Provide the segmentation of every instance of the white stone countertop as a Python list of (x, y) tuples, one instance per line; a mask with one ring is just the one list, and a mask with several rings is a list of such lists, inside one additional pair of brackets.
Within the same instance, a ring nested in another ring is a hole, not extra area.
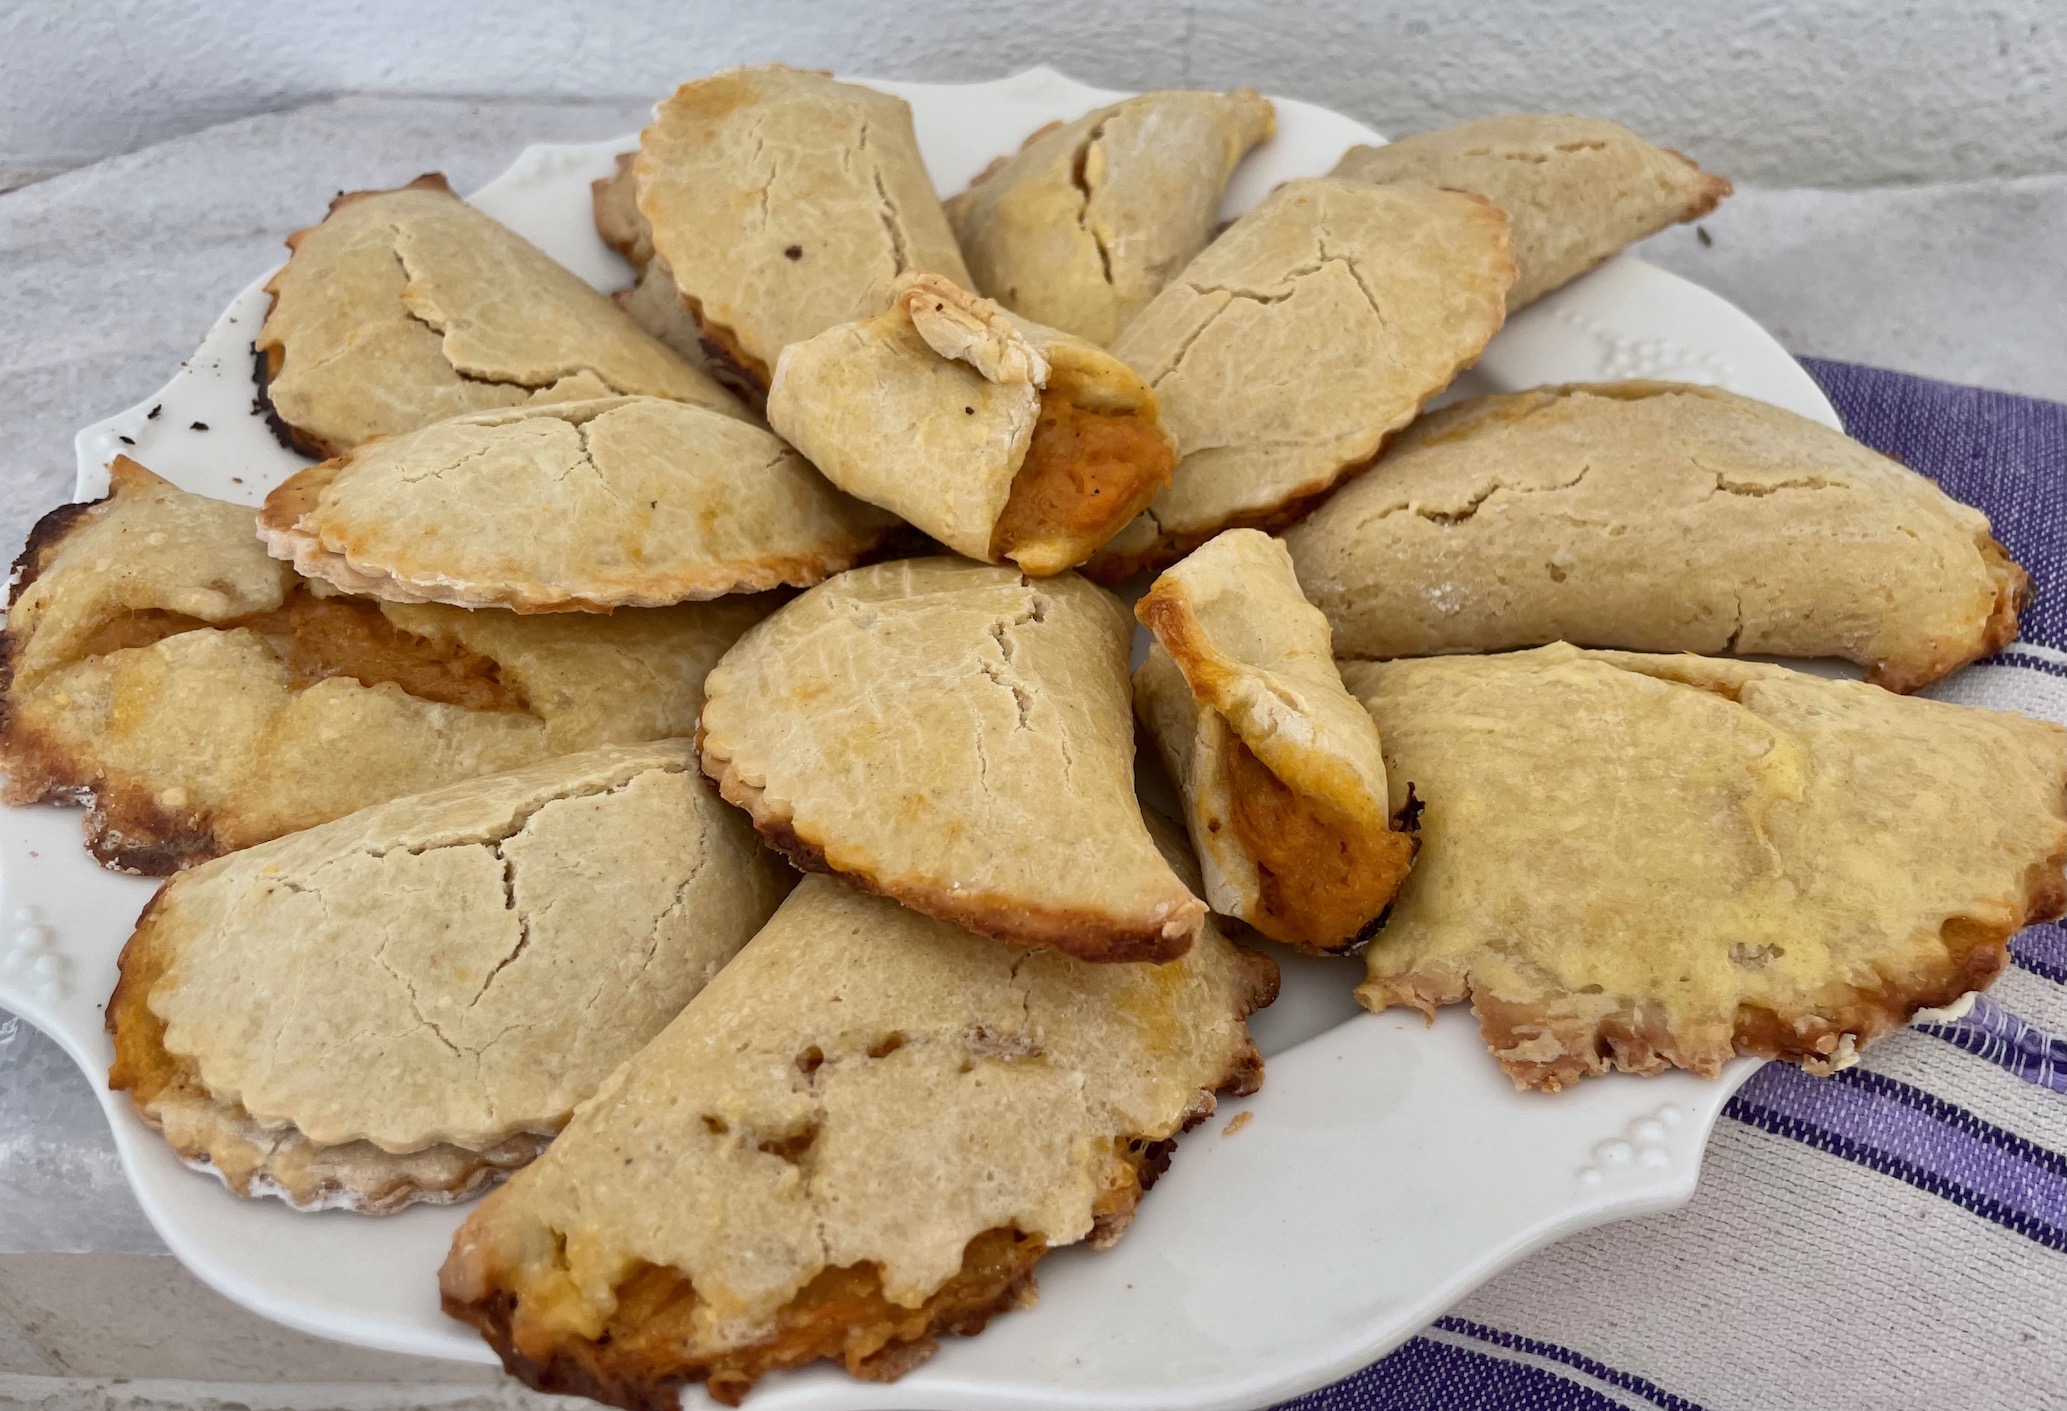
[[(0, 548), (11, 560), (33, 519), (70, 496), (73, 430), (155, 391), (239, 288), (280, 258), (283, 235), (316, 219), (337, 190), (395, 185), (425, 170), (443, 170), (461, 191), (488, 181), (529, 141), (587, 141), (638, 127), (646, 105), (349, 98), (223, 125), (0, 195), (0, 404)], [(1744, 190), (1703, 223), (1657, 236), (1642, 253), (1738, 302), (1792, 350), (2066, 400), (2067, 174), (1868, 190)], [(401, 1401), (325, 1394), (335, 1405), (519, 1405), (525, 1398), (465, 1370), (336, 1349), (267, 1328), (192, 1285), (168, 1260), (128, 1194), (87, 1082), (48, 1040), (0, 1015), (0, 1404), (76, 1383), (80, 1397), (106, 1397), (106, 1378), (221, 1378), (235, 1382), (410, 1382)], [(76, 1308), (56, 1297), (47, 1261), (57, 1253), (93, 1255), (74, 1264)], [(77, 1404), (170, 1405), (140, 1381), (119, 1400), (79, 1400)], [(181, 1308), (206, 1311), (208, 1334), (178, 1329)], [(169, 1331), (137, 1333), (134, 1319), (167, 1318)]]

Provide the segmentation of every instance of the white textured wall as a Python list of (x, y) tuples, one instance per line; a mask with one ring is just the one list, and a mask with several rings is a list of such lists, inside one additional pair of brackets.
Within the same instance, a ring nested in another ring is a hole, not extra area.
[(219, 121), (346, 91), (456, 95), (657, 96), (682, 78), (734, 63), (766, 59), (911, 78), (991, 77), (1042, 61), (1111, 87), (1248, 84), (1333, 105), (1388, 131), (1405, 132), (1506, 107), (1576, 108), (1615, 116), (1743, 180), (1766, 184), (1861, 185), (2067, 169), (2067, 0), (1736, 0), (1447, 0), (1332, 0), (1299, 6), (1258, 0), (757, 0), (731, 4), (628, 0), (594, 4), (504, 0), (0, 0), (0, 173), (31, 174), (122, 151)]

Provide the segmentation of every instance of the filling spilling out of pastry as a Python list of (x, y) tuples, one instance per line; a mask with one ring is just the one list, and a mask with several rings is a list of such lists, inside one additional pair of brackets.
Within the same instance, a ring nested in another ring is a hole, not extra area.
[(522, 696), (502, 678), (495, 660), (453, 644), (440, 644), (395, 626), (372, 599), (317, 595), (304, 586), (296, 586), (277, 610), (242, 618), (211, 623), (156, 608), (122, 613), (101, 626), (79, 649), (79, 660), (147, 646), (188, 631), (248, 629), (258, 634), (287, 667), (298, 690), (332, 677), (348, 677), (370, 687), (389, 682), (418, 699), (474, 710), (520, 712), (527, 708)]
[(1229, 737), (1230, 827), (1256, 865), (1261, 907), (1247, 919), (1264, 935), (1292, 944), (1312, 944), (1317, 937), (1330, 950), (1358, 941), (1396, 893), (1413, 860), (1415, 844), (1411, 834), (1390, 830), (1375, 830), (1340, 815), (1323, 800), (1296, 791), (1277, 776), (1239, 738)]
[[(871, 1262), (822, 1269), (773, 1316), (771, 1332), (746, 1344), (715, 1351), (698, 1351), (707, 1338), (697, 1318), (702, 1305), (692, 1280), (680, 1270), (641, 1261), (612, 1288), (610, 1313), (595, 1328), (575, 1284), (564, 1238), (556, 1241), (549, 1259), (519, 1270), (510, 1287), (482, 1304), (445, 1298), (445, 1311), (478, 1327), (513, 1371), (538, 1388), (588, 1395), (618, 1406), (640, 1406), (652, 1387), (700, 1378), (715, 1401), (734, 1407), (767, 1374), (823, 1360), (838, 1360), (848, 1373), (866, 1380), (893, 1381), (932, 1356), (940, 1333), (973, 1337), (996, 1315), (1034, 1301), (1034, 1266), (1051, 1248), (1040, 1236), (1008, 1226), (982, 1231), (967, 1243), (958, 1272), (912, 1307), (893, 1302), (885, 1293), (880, 1269)], [(1174, 1141), (1118, 1143), (1109, 1183), (1095, 1203), (1093, 1247), (1107, 1248), (1118, 1238), (1140, 1198), (1167, 1166)]]
[(1108, 539), (1136, 515), (1173, 476), (1176, 454), (1154, 420), (1135, 411), (1104, 411), (1081, 404), (1054, 384), (1041, 393), (1037, 423), (993, 536), (993, 558), (1017, 558), (1023, 549), (1055, 540)]

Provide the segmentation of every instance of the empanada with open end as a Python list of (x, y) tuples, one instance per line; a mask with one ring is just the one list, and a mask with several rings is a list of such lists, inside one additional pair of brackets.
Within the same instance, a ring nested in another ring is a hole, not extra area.
[(1676, 1066), (1712, 1076), (1735, 1054), (1785, 1058), (1824, 1073), (1914, 1015), (1989, 984), (2003, 967), (2011, 934), (2067, 910), (2067, 730), (2028, 718), (1893, 694), (1878, 687), (1741, 661), (1581, 650), (1562, 644), (1516, 654), (1343, 664), (1343, 679), (1378, 721), (1395, 805), (1411, 786), (1422, 801), (1419, 858), (1367, 955), (1359, 998), (1372, 1009), (1471, 1002), (1491, 1051), (1520, 1087), (1554, 1090), (1610, 1068), (1645, 1074)]
[(1504, 215), (1482, 197), (1421, 186), (1379, 186), (1312, 178), (1288, 182), (1217, 238), (1126, 327), (1111, 349), (1149, 382), (1181, 456), (1171, 485), (1093, 561), (1088, 571), (1106, 582), (1169, 562), (1226, 527), (1277, 527), (1294, 520), (1337, 483), (1365, 467), (1385, 441), (1477, 358), (1504, 318), (1504, 296), (1515, 275)]
[(1212, 908), (1308, 952), (1339, 952), (1355, 945), (1396, 893), (1413, 859), (1413, 837), (1393, 828), (1379, 734), (1369, 715), (1343, 685), (1332, 656), (1327, 620), (1305, 600), (1284, 547), (1258, 530), (1227, 530), (1164, 572), (1136, 605), (1136, 615), (1157, 637), (1134, 680), (1134, 705), (1178, 787)]
[(1114, 1243), (1182, 1131), (1213, 1111), (1215, 1091), (1253, 1092), (1263, 1068), (1242, 1020), (1276, 992), (1276, 967), (1206, 926), (1188, 955), (1165, 965), (1089, 965), (1055, 952), (1010, 948), (813, 876), (667, 1030), (601, 1088), (542, 1159), (487, 1199), (460, 1230), (440, 1276), (445, 1311), (479, 1328), (512, 1373), (536, 1388), (588, 1395), (617, 1405), (668, 1406), (680, 1381), (701, 1380), (715, 1399), (734, 1406), (765, 1372), (827, 1358), (870, 1380), (890, 1380), (927, 1359), (942, 1333), (976, 1334), (992, 1316), (1032, 1301), (1034, 1263), (1057, 1246)]
[(664, 1028), (774, 911), (792, 877), (700, 776), (687, 740), (595, 750), (389, 802), (214, 861), (174, 877), (148, 906), (125, 950), (107, 1017), (116, 1056), (110, 1079), (188, 1163), (217, 1171), (239, 1195), (278, 1195), (294, 1206), (385, 1213), (412, 1202), (465, 1199), (537, 1153), (604, 1078)]
[(370, 444), (299, 473), (271, 492), (259, 517), (259, 532), (275, 557), (291, 560), (299, 573), (386, 600), (540, 612), (658, 606), (785, 586), (808, 586), (855, 563), (899, 528), (896, 518), (840, 492), (776, 435), (747, 421), (692, 404), (642, 397), (566, 402), (463, 416)]
[(161, 874), (392, 798), (603, 744), (683, 736), (694, 730), (705, 674), (727, 647), (773, 605), (758, 597), (573, 618), (386, 603), (336, 594), (265, 555), (251, 509), (180, 491), (129, 460), (116, 461), (108, 498), (52, 512), (30, 535), (1, 644), (0, 755), (6, 803), (91, 802), (86, 841), (99, 860), (120, 870)]
[[(909, 105), (897, 97), (814, 73), (772, 64), (730, 71), (686, 84), (658, 106), (634, 161), (635, 199), (653, 255), (645, 277), (668, 276), (712, 345), (749, 384), (767, 387), (781, 349), (833, 326), (880, 313), (899, 273), (933, 271), (966, 286), (970, 279), (916, 144)], [(614, 207), (602, 216), (608, 231), (629, 231)]]
[(1176, 455), (1158, 416), (1156, 396), (1129, 366), (1083, 339), (1025, 321), (935, 275), (900, 276), (887, 312), (833, 328), (784, 350), (766, 403), (770, 423), (843, 490), (891, 510), (966, 557), (989, 562), (1012, 561), (1031, 574), (1050, 575), (1082, 563), (1124, 526), (1169, 482)]
[(1416, 182), (1480, 192), (1509, 215), (1519, 276), (1508, 295), (1508, 309), (1518, 309), (1575, 278), (1628, 245), (1674, 223), (1700, 218), (1731, 193), (1731, 183), (1672, 150), (1653, 146), (1623, 126), (1604, 119), (1564, 114), (1507, 114), (1395, 140), (1382, 146), (1353, 146), (1330, 174), (1339, 178), (1379, 183)]
[(1027, 319), (1106, 345), (1211, 240), (1226, 185), (1244, 154), (1275, 132), (1275, 112), (1269, 100), (1247, 89), (1224, 93), (1167, 90), (1141, 94), (1032, 134), (1018, 152), (995, 163), (945, 207), (978, 290)]
[(272, 306), (256, 340), (264, 396), (300, 450), (333, 456), (378, 436), (400, 434), (452, 415), (515, 406), (534, 399), (617, 393), (661, 396), (740, 414), (737, 399), (634, 324), (616, 305), (513, 232), (456, 197), (435, 174), (395, 190), (342, 194), (322, 222), (289, 237), (290, 259), (267, 284)]
[(1840, 433), (1773, 406), (1708, 386), (1630, 382), (1543, 388), (1463, 402), (1424, 418), (1395, 441), (1377, 467), (1285, 534), (1302, 584), (1333, 625), (1338, 656), (1369, 658), (1496, 650), (1558, 641), (1635, 650), (1846, 658), (1869, 669), (1873, 682), (1903, 692), (1927, 684), (2012, 641), (2029, 580), (1991, 536), (1986, 516), (1945, 496), (1932, 482)]
[(1035, 580), (1011, 570), (936, 557), (854, 569), (808, 591), (744, 636), (710, 674), (701, 725), (703, 766), (727, 799), (747, 809), (764, 836), (799, 863), (1001, 940), (1050, 946), (1090, 960), (1166, 960), (1185, 953), (1206, 911), (1155, 848), (1135, 796), (1127, 666), (1132, 623), (1117, 598), (1074, 575)]

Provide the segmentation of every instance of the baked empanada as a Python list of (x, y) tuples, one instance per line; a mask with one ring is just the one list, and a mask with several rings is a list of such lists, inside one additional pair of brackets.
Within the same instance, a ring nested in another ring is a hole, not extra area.
[(860, 322), (840, 325), (784, 350), (766, 403), (770, 423), (843, 490), (891, 510), (967, 558), (991, 562), (1012, 561), (1031, 574), (1051, 575), (1084, 562), (1168, 485), (1176, 455), (1159, 421), (1156, 396), (1130, 367), (1085, 340), (1023, 320), (935, 275), (900, 276), (887, 312)]
[(702, 1380), (715, 1400), (735, 1406), (763, 1373), (826, 1358), (871, 1381), (895, 1378), (932, 1355), (938, 1333), (976, 1334), (992, 1316), (1033, 1301), (1033, 1266), (1048, 1250), (1082, 1241), (1109, 1247), (1168, 1160), (1175, 1135), (1213, 1111), (1215, 1091), (1253, 1092), (1263, 1071), (1242, 1019), (1275, 995), (1276, 967), (1206, 927), (1188, 955), (1167, 965), (1091, 966), (1054, 952), (1005, 947), (816, 876), (803, 881), (766, 927), (652, 1044), (608, 1080), (541, 1160), (487, 1199), (460, 1230), (439, 1278), (446, 1312), (478, 1327), (511, 1372), (536, 1388), (582, 1394), (622, 1406), (671, 1406), (677, 1382)]
[(1491, 1050), (1519, 1087), (1554, 1090), (1611, 1068), (1649, 1074), (1673, 1065), (1711, 1076), (1738, 1053), (1791, 1059), (1818, 1073), (1846, 1064), (1858, 1046), (1994, 980), (2016, 930), (2067, 910), (2067, 730), (2022, 716), (1957, 706), (1748, 662), (1579, 650), (1562, 644), (1510, 655), (1343, 664), (1344, 680), (1378, 721), (1395, 806), (1411, 787), (1423, 803), (1418, 861), (1365, 955), (1369, 975), (1357, 995), (1371, 1009), (1471, 1002)]
[(375, 437), (400, 434), (456, 414), (515, 406), (541, 396), (632, 394), (659, 396), (741, 413), (734, 397), (640, 329), (616, 305), (507, 228), (454, 196), (442, 177), (431, 174), (396, 190), (348, 193), (336, 199), (323, 222), (289, 236), (290, 259), (267, 284), (271, 307), (255, 343), (266, 400), (301, 450), (333, 456)]
[(469, 608), (506, 607), (527, 613), (659, 606), (784, 586), (807, 586), (853, 565), (899, 527), (894, 517), (841, 493), (776, 435), (747, 421), (694, 405), (655, 398), (614, 398), (526, 407), (460, 417), (370, 444), (299, 473), (271, 492), (259, 517), (259, 531), (273, 555), (342, 589), (396, 602), (441, 602)]
[(1185, 953), (1206, 910), (1156, 850), (1135, 797), (1127, 664), (1132, 624), (1118, 599), (1074, 575), (1032, 581), (1018, 572), (938, 557), (854, 569), (810, 590), (743, 637), (710, 674), (701, 725), (703, 765), (726, 799), (747, 809), (764, 836), (798, 863), (1001, 940), (1050, 946), (1089, 960), (1167, 960)]
[[(634, 162), (636, 202), (653, 256), (646, 277), (669, 276), (708, 340), (750, 383), (766, 388), (781, 349), (831, 327), (881, 312), (896, 276), (912, 270), (940, 273), (965, 286), (970, 279), (918, 150), (907, 103), (884, 93), (779, 65), (734, 70), (686, 84), (659, 105)], [(628, 228), (615, 207), (600, 217), (620, 238)]]
[(107, 499), (55, 510), (36, 527), (24, 552), (1, 646), (0, 736), (5, 803), (88, 802), (87, 845), (107, 866), (158, 875), (404, 795), (594, 746), (688, 735), (694, 730), (705, 673), (730, 644), (773, 605), (756, 597), (570, 619), (375, 602), (336, 594), (265, 555), (251, 509), (185, 493), (127, 459), (115, 462)]
[(1187, 824), (1204, 872), (1207, 902), (1219, 913), (1240, 919), (1272, 938), (1311, 952), (1338, 952), (1354, 946), (1396, 893), (1414, 857), (1412, 834), (1393, 830), (1380, 737), (1367, 712), (1344, 687), (1330, 650), (1329, 623), (1303, 596), (1284, 547), (1260, 531), (1245, 529), (1222, 533), (1163, 573), (1136, 605), (1136, 616), (1156, 635), (1147, 660), (1134, 676), (1134, 704), (1182, 795)]
[(606, 1075), (662, 1030), (772, 914), (792, 877), (700, 776), (689, 741), (604, 748), (390, 802), (217, 860), (174, 877), (148, 906), (126, 948), (107, 1018), (116, 1056), (110, 1079), (189, 1164), (216, 1171), (239, 1196), (277, 1195), (302, 1210), (337, 1206), (383, 1214), (413, 1201), (463, 1200), (537, 1154)]
[(1651, 145), (1623, 126), (1603, 119), (1563, 114), (1508, 114), (1400, 139), (1381, 146), (1353, 146), (1331, 173), (1338, 178), (1379, 183), (1409, 181), (1480, 192), (1509, 215), (1519, 276), (1507, 297), (1510, 312), (1576, 278), (1626, 246), (1670, 225), (1705, 215), (1733, 191), (1729, 180), (1705, 171), (1679, 153)]
[(1225, 186), (1243, 155), (1276, 131), (1271, 101), (1247, 89), (1226, 93), (1163, 91), (1145, 93), (1032, 134), (1017, 154), (998, 160), (945, 208), (978, 289), (1018, 315), (1105, 345), (1212, 239)]
[(1091, 563), (1093, 575), (1112, 582), (1142, 567), (1164, 565), (1226, 527), (1277, 527), (1305, 513), (1315, 499), (1366, 465), (1386, 439), (1473, 361), (1500, 326), (1514, 268), (1503, 215), (1482, 197), (1421, 186), (1378, 186), (1318, 179), (1289, 181), (1215, 240), (1121, 333), (1112, 350), (1150, 382), (1181, 456), (1172, 484)]
[(1302, 585), (1332, 623), (1339, 657), (1374, 658), (1494, 650), (1559, 641), (1640, 650), (1846, 658), (1870, 669), (1873, 682), (1903, 692), (1922, 686), (2012, 641), (2029, 580), (1991, 536), (1984, 515), (1943, 495), (1930, 481), (1841, 434), (1771, 405), (1705, 386), (1632, 382), (1545, 388), (1472, 400), (1430, 415), (1398, 437), (1377, 467), (1285, 535)]

